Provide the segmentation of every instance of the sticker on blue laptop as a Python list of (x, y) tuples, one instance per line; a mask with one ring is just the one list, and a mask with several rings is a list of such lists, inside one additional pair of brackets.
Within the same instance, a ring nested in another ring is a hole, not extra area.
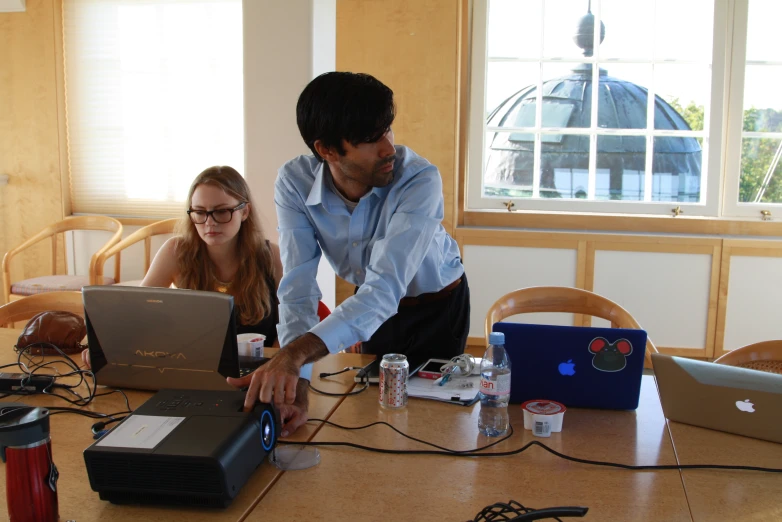
[(600, 371), (609, 372), (615, 372), (623, 370), (626, 366), (626, 358), (632, 353), (633, 349), (631, 343), (625, 339), (620, 339), (610, 344), (605, 338), (599, 337), (594, 339), (590, 342), (588, 350), (594, 355), (592, 362), (593, 367)]

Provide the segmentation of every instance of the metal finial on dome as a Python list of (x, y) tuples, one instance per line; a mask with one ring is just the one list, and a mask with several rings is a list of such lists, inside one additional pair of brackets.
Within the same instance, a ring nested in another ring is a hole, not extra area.
[[(576, 32), (573, 38), (576, 45), (584, 51), (583, 53), (585, 57), (589, 57), (593, 56), (594, 50), (594, 26), (595, 18), (591, 11), (591, 0), (588, 0), (588, 12), (579, 20)], [(600, 44), (605, 39), (605, 25), (601, 20), (600, 27)]]

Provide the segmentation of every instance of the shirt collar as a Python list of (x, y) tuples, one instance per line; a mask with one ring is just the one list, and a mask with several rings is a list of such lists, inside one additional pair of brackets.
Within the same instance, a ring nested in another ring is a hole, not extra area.
[[(307, 207), (322, 204), (327, 210), (332, 211), (327, 200), (327, 194), (331, 193), (327, 183), (326, 176), (331, 174), (327, 172), (328, 167), (326, 161), (321, 161), (318, 166), (315, 173), (315, 179), (313, 185), (306, 202)], [(386, 196), (391, 187), (394, 183), (393, 179), (390, 184), (384, 187), (374, 187), (369, 193), (381, 199)], [(398, 172), (398, 166), (395, 164), (395, 171), (394, 180)], [(337, 197), (335, 193), (330, 195)]]
[(327, 190), (325, 184), (325, 169), (326, 165), (325, 161), (320, 161), (315, 173), (315, 179), (311, 190), (308, 196), (306, 203), (307, 206), (314, 206), (323, 203), (323, 196), (325, 191)]

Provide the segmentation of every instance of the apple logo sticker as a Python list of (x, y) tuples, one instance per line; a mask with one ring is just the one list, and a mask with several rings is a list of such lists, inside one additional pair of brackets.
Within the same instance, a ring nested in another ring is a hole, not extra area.
[(735, 403), (737, 408), (741, 411), (744, 412), (748, 412), (750, 413), (755, 412), (754, 405), (750, 400), (751, 399), (747, 399), (743, 401), (738, 401)]
[(558, 365), (558, 370), (561, 375), (566, 376), (570, 376), (575, 375), (575, 363), (572, 362), (572, 359), (570, 359), (566, 362), (563, 362)]

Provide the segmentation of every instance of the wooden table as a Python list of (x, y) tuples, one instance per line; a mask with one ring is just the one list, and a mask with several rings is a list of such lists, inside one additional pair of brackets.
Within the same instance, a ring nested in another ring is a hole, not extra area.
[[(782, 521), (782, 474), (739, 471), (682, 470), (682, 477), (693, 519), (699, 521), (725, 520), (736, 521)], [(765, 467), (782, 469), (782, 444), (764, 441), (669, 421), (669, 429), (673, 436), (675, 451), (680, 464), (710, 464)]]
[[(90, 428), (97, 420), (74, 414), (58, 414), (51, 417), (52, 453), (60, 474), (58, 492), (60, 519), (80, 522), (97, 521), (139, 521), (148, 522), (154, 520), (189, 521), (212, 520), (243, 520), (279, 478), (283, 472), (267, 461), (254, 473), (228, 508), (216, 510), (138, 506), (118, 506), (99, 499), (98, 493), (91, 491), (82, 452), (94, 442)], [(317, 376), (319, 372), (332, 372), (347, 366), (363, 366), (372, 360), (373, 356), (353, 354), (336, 354), (317, 362), (312, 376)], [(330, 417), (343, 398), (311, 394), (309, 416), (324, 419)], [(105, 413), (121, 412), (126, 409), (124, 398), (119, 393), (98, 398), (83, 409)], [(21, 330), (0, 328), (0, 365), (16, 361), (16, 355), (12, 348)], [(321, 381), (315, 377), (318, 388), (333, 393), (343, 393), (353, 387), (353, 372), (348, 373)], [(12, 397), (5, 399), (36, 406), (71, 406), (64, 401), (48, 396)], [(309, 440), (316, 434), (322, 423), (310, 423), (296, 432), (293, 440)], [(148, 399), (153, 393), (140, 391), (126, 391), (131, 407), (135, 409)], [(4, 493), (0, 497), (0, 520), (7, 515), (6, 497)], [(0, 482), (5, 490), (5, 470), (0, 468)], [(102, 388), (97, 393), (111, 390)]]
[[(591, 508), (585, 520), (697, 520), (782, 520), (782, 476), (763, 473), (701, 470), (631, 471), (568, 462), (534, 446), (520, 455), (486, 458), (461, 458), (450, 456), (387, 455), (343, 447), (319, 447), (322, 463), (308, 470), (282, 472), (267, 462), (260, 467), (225, 511), (139, 506), (116, 506), (101, 500), (90, 488), (81, 452), (93, 442), (90, 429), (95, 420), (71, 414), (57, 414), (50, 419), (54, 459), (60, 471), (59, 494), (61, 520), (91, 521), (208, 520), (411, 520), (434, 519), (461, 521), (471, 519), (488, 504), (513, 499), (535, 508), (578, 504)], [(653, 377), (643, 377), (639, 410), (626, 412), (573, 409), (566, 412), (563, 432), (541, 440), (524, 431), (520, 407), (511, 405), (511, 423), (517, 428), (513, 437), (489, 451), (508, 451), (536, 439), (563, 453), (580, 458), (636, 464), (732, 464), (782, 468), (782, 445), (664, 421)], [(339, 399), (310, 393), (310, 416), (354, 427), (383, 419), (408, 434), (450, 448), (462, 450), (478, 447), (490, 441), (476, 431), (479, 406), (465, 407), (412, 398), (404, 411), (390, 412), (377, 406), (377, 386), (359, 395)], [(381, 426), (359, 431), (347, 431), (313, 422), (297, 431), (293, 440), (346, 441), (381, 448), (416, 449), (423, 447)], [(369, 362), (367, 356), (339, 354), (319, 362), (313, 375)], [(84, 409), (108, 413), (125, 410), (124, 400), (118, 393), (98, 398)], [(16, 359), (11, 348), (20, 330), (0, 329), (0, 364)], [(351, 372), (316, 383), (324, 391), (343, 392), (353, 387)], [(65, 406), (64, 401), (43, 396), (4, 399), (42, 406)], [(129, 390), (130, 407), (137, 408), (152, 394)], [(0, 519), (6, 514), (5, 495), (0, 495)], [(4, 472), (0, 471), (0, 482), (5, 483)]]
[[(534, 446), (518, 456), (486, 458), (463, 458), (436, 456), (387, 455), (348, 448), (322, 446), (320, 466), (306, 470), (285, 472), (250, 515), (247, 520), (285, 520), (293, 516), (302, 520), (331, 520), (346, 517), (355, 520), (470, 520), (487, 505), (512, 499), (535, 508), (569, 505), (590, 507), (586, 520), (661, 521), (691, 520), (679, 471), (629, 471), (568, 462)], [(572, 409), (565, 414), (563, 432), (539, 439), (524, 429), (520, 406), (511, 405), (511, 423), (516, 428), (512, 438), (495, 447), (497, 452), (519, 448), (536, 439), (556, 450), (580, 458), (636, 464), (676, 464), (676, 460), (653, 378), (644, 376), (639, 410), (630, 412)], [(378, 407), (376, 386), (367, 393), (345, 399), (329, 420), (352, 427), (384, 419), (407, 434), (453, 449), (463, 450), (481, 446), (492, 440), (480, 435), (477, 429), (479, 406), (467, 407), (411, 398), (406, 409), (392, 413)], [(351, 432), (325, 425), (316, 435), (314, 441), (346, 441), (375, 447), (401, 449), (420, 449), (421, 445), (401, 437), (384, 426)]]

